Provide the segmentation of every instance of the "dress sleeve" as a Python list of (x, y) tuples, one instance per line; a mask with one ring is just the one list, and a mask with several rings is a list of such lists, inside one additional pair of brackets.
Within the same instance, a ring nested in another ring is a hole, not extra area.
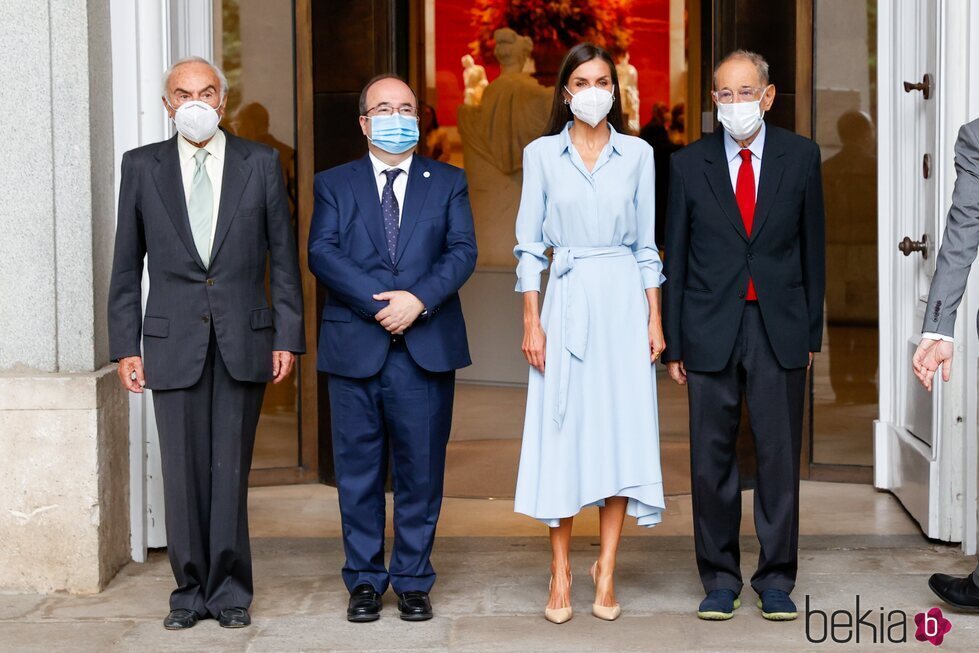
[(666, 279), (662, 272), (663, 267), (655, 241), (655, 176), (653, 150), (646, 146), (643, 153), (639, 182), (635, 197), (637, 224), (637, 238), (632, 248), (640, 269), (644, 289), (659, 287)]
[(542, 170), (539, 154), (529, 145), (523, 152), (523, 180), (520, 204), (516, 221), (516, 234), (517, 244), (514, 249), (514, 255), (518, 259), (516, 292), (540, 291), (540, 274), (549, 266), (546, 252), (548, 245), (544, 242), (543, 229), (546, 207), (546, 202), (542, 179)]

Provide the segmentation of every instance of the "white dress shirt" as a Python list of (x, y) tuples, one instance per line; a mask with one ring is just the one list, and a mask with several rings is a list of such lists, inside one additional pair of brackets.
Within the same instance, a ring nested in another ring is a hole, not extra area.
[[(225, 134), (219, 129), (203, 148), (210, 154), (205, 160), (204, 166), (211, 183), (213, 195), (213, 212), (212, 216), (210, 244), (213, 245), (219, 209), (225, 159), (226, 139)], [(185, 197), (185, 202), (189, 203), (196, 163), (194, 158), (198, 148), (187, 140), (183, 136), (178, 134), (177, 139), (180, 165)], [(209, 245), (208, 257), (211, 255)]]
[[(727, 157), (732, 185), (736, 192), (738, 175), (742, 161), (740, 155), (741, 147), (725, 129), (724, 136), (725, 153)], [(766, 132), (766, 127), (764, 121), (757, 135), (748, 148), (752, 152), (751, 162), (753, 167), (756, 199), (759, 186), (763, 152)]]
[(397, 168), (403, 170), (403, 174), (399, 174), (395, 179), (393, 183), (393, 191), (398, 204), (398, 218), (400, 226), (406, 192), (408, 174), (411, 163), (413, 159), (413, 154), (408, 157), (396, 166), (387, 165), (372, 153), (368, 153), (374, 171), (378, 192), (379, 200), (387, 183), (387, 177), (384, 173), (388, 169)]
[(922, 339), (929, 339), (939, 341), (954, 342), (954, 338), (952, 337), (930, 332), (922, 332)]

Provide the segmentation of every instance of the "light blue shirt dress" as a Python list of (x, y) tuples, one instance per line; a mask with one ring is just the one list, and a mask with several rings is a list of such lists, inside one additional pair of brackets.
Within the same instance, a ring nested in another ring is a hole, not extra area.
[(660, 462), (655, 370), (650, 360), (646, 288), (657, 287), (665, 280), (654, 239), (654, 168), (652, 148), (641, 139), (611, 131), (610, 139), (590, 173), (571, 142), (568, 125), (560, 134), (537, 139), (524, 149), (522, 198), (516, 222), (517, 292), (539, 291), (541, 274), (548, 266), (547, 249), (554, 251), (541, 317), (546, 336), (545, 373), (530, 368), (527, 404), (514, 508), (555, 528), (559, 519), (577, 514), (583, 506), (602, 505), (606, 497), (627, 496), (628, 512), (642, 527), (659, 524), (665, 505)]

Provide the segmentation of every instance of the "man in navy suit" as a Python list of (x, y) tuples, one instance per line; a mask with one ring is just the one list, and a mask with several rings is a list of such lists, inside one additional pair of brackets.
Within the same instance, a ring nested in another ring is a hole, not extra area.
[[(418, 140), (417, 100), (411, 89), (397, 77), (385, 74), (369, 82), (360, 95), (360, 126), (368, 142), (368, 155), (315, 176), (315, 205), (309, 241), (309, 268), (328, 290), (319, 343), (318, 369), (329, 374), (334, 460), (342, 520), (346, 561), (341, 574), (351, 595), (346, 617), (353, 622), (375, 621), (380, 615), (381, 597), (390, 582), (398, 596), (401, 619), (412, 621), (429, 620), (433, 615), (429, 593), (436, 577), (430, 559), (442, 496), (446, 446), (449, 437), (456, 370), (471, 363), (458, 291), (474, 270), (477, 252), (465, 174), (460, 169), (412, 153)], [(384, 560), (385, 498), (384, 493), (389, 447), (393, 460), (395, 536), (389, 571)]]

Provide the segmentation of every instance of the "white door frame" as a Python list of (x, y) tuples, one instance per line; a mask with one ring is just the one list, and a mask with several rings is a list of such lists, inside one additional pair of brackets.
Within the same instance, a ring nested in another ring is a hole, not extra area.
[[(962, 547), (966, 553), (975, 554), (979, 548), (979, 336), (972, 317), (979, 306), (979, 266), (974, 264), (963, 309), (959, 310), (964, 328), (963, 340), (967, 343), (957, 371), (964, 375), (964, 427), (965, 449), (964, 460), (969, 461), (964, 480), (965, 492), (963, 524), (964, 528)], [(966, 120), (979, 118), (979, 6), (969, 1), (967, 10), (968, 16), (962, 22), (966, 27), (964, 69), (964, 89), (966, 93)], [(968, 466), (972, 467), (972, 473), (968, 473)]]
[[(123, 153), (136, 147), (170, 138), (173, 128), (161, 104), (163, 73), (173, 60), (195, 53), (210, 59), (212, 54), (212, 0), (110, 0), (110, 7), (113, 90), (114, 170), (119, 171)], [(152, 391), (140, 395), (130, 394), (130, 494), (131, 556), (137, 562), (145, 562), (147, 549), (166, 546), (163, 493), (158, 434), (152, 408)], [(148, 288), (148, 278), (144, 272), (143, 287), (144, 305)], [(118, 197), (119, 177), (116, 173), (116, 193)]]
[[(975, 282), (958, 313), (963, 316), (956, 328), (956, 370), (949, 384), (937, 383), (931, 419), (934, 446), (929, 446), (903, 428), (909, 406), (904, 385), (911, 374), (908, 338), (919, 331), (925, 306), (921, 300), (912, 303), (917, 262), (900, 256), (895, 246), (906, 234), (917, 238), (920, 223), (913, 181), (920, 173), (921, 162), (914, 160), (915, 143), (907, 135), (915, 133), (914, 104), (921, 99), (904, 94), (902, 81), (919, 81), (922, 74), (915, 49), (917, 25), (913, 2), (878, 4), (879, 176), (880, 380), (880, 419), (875, 422), (875, 486), (892, 491), (918, 521), (927, 537), (948, 541), (961, 541), (964, 550), (972, 554), (976, 548), (976, 362), (977, 342), (972, 316), (979, 296)], [(969, 61), (976, 61), (977, 47), (969, 33), (979, 36), (979, 10), (962, 0), (935, 0), (938, 5), (938, 60), (934, 70), (937, 133), (932, 169), (936, 184), (937, 241), (929, 256), (936, 257), (954, 182), (953, 149), (958, 126), (966, 121), (968, 102), (979, 105), (975, 80), (969, 85)], [(966, 387), (974, 388), (967, 398)]]

